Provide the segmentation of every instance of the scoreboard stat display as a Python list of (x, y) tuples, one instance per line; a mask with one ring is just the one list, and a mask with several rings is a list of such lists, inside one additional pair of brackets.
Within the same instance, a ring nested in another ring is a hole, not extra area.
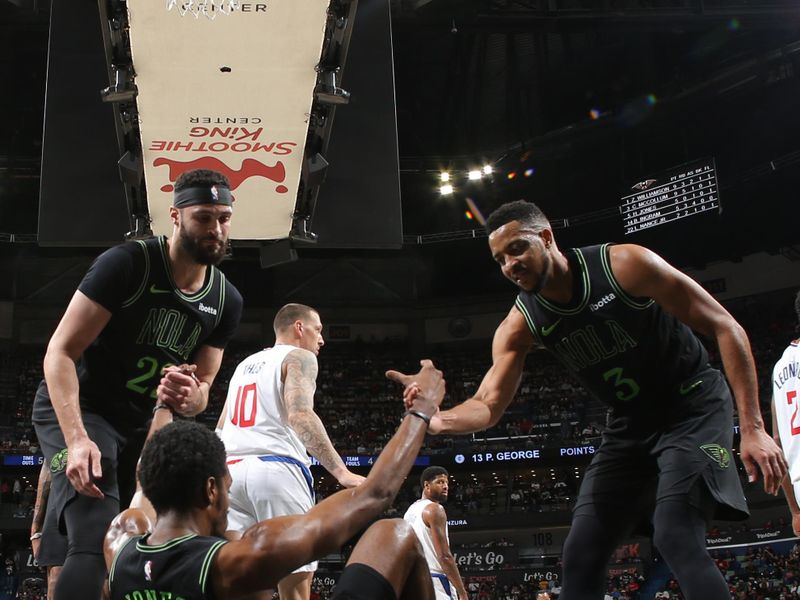
[(716, 171), (713, 158), (693, 162), (671, 170), (655, 178), (642, 181), (632, 186), (633, 193), (623, 196), (620, 208), (626, 235), (709, 211), (720, 211), (720, 204)]

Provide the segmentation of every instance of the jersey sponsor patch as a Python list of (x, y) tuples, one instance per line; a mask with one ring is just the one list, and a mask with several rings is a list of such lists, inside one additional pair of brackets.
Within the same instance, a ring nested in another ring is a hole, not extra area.
[(201, 301), (198, 306), (198, 309), (202, 312), (209, 313), (207, 314), (217, 315), (218, 312), (216, 308), (209, 306), (204, 305)]
[(598, 310), (611, 302), (616, 299), (616, 295), (612, 292), (599, 299), (596, 303), (590, 303), (590, 310), (593, 312)]

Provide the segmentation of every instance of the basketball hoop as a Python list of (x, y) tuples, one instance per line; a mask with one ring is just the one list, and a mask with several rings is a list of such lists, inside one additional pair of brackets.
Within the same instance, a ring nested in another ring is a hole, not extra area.
[(183, 17), (188, 13), (198, 19), (201, 14), (211, 20), (215, 19), (218, 13), (227, 16), (232, 12), (240, 8), (238, 0), (166, 0), (166, 9), (169, 11), (177, 7), (179, 14)]

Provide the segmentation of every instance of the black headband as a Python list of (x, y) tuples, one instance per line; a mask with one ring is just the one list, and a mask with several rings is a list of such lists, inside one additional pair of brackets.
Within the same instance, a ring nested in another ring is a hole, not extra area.
[(214, 185), (210, 187), (196, 187), (186, 188), (175, 192), (173, 206), (177, 208), (183, 208), (189, 206), (204, 204), (232, 205), (233, 199), (229, 189), (223, 186)]

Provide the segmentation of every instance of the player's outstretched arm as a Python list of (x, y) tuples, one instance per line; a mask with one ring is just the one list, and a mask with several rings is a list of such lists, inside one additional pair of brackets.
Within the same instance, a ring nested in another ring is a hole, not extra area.
[(365, 478), (350, 471), (336, 451), (321, 420), (314, 410), (314, 397), (318, 367), (316, 356), (308, 350), (299, 348), (290, 352), (284, 359), (282, 367), (284, 379), (283, 394), (282, 398), (287, 415), (288, 423), (297, 434), (308, 452), (317, 459), (324, 468), (344, 487), (353, 487), (361, 484)]
[[(136, 483), (136, 490), (128, 509), (124, 510), (113, 519), (105, 536), (103, 548), (105, 562), (108, 570), (110, 571), (113, 560), (119, 549), (132, 537), (144, 534), (151, 530), (156, 520), (156, 513), (150, 502), (141, 490), (137, 472)], [(157, 431), (173, 421), (173, 411), (163, 408), (157, 408), (154, 412), (150, 427), (147, 436), (147, 441)]]
[(758, 476), (757, 464), (763, 474), (765, 491), (776, 495), (787, 469), (783, 454), (765, 430), (758, 402), (757, 376), (748, 338), (744, 330), (728, 312), (699, 284), (648, 249), (635, 245), (628, 244), (610, 247), (611, 266), (615, 277), (625, 292), (635, 297), (649, 297), (688, 326), (717, 342), (727, 378), (734, 393), (738, 411), (741, 437), (741, 458), (752, 483)]
[[(343, 543), (381, 514), (391, 503), (413, 464), (425, 436), (428, 424), (419, 416), (407, 414), (397, 431), (382, 452), (362, 485), (333, 494), (315, 506), (306, 514), (272, 519), (260, 522), (246, 531), (241, 540), (227, 543), (217, 552), (212, 567), (212, 579), (217, 597), (232, 598), (272, 587), (284, 576), (299, 566), (339, 549)], [(418, 389), (412, 409), (425, 416), (434, 415), (444, 395), (444, 382), (441, 372), (435, 369), (430, 361), (423, 361), (423, 368), (415, 377)]]
[(496, 424), (516, 394), (521, 378), (526, 356), (533, 346), (534, 340), (521, 313), (514, 306), (495, 332), (492, 344), (492, 365), (484, 377), (477, 391), (473, 397), (450, 409), (439, 413), (434, 419), (431, 426), (430, 433), (464, 434), (484, 430)]

